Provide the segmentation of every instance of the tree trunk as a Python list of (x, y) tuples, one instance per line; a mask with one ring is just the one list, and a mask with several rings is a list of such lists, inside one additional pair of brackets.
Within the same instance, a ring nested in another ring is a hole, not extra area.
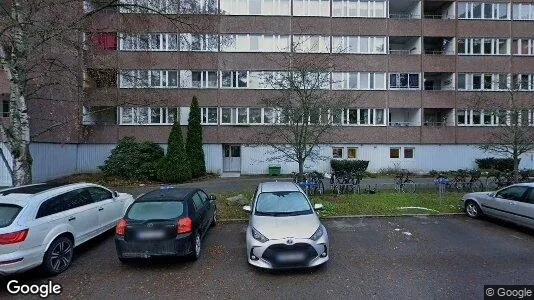
[(15, 151), (12, 151), (12, 153), (16, 153), (19, 155), (13, 157), (13, 169), (12, 182), (13, 186), (18, 186), (32, 183), (32, 174), (31, 170), (32, 162), (32, 158), (29, 149), (29, 143), (24, 143), (24, 142), (19, 145)]
[(519, 174), (519, 167), (520, 159), (518, 154), (514, 152), (513, 159), (513, 176), (514, 182), (518, 182), (520, 177)]
[(303, 175), (304, 171), (304, 159), (299, 159), (298, 163), (299, 167), (299, 175)]

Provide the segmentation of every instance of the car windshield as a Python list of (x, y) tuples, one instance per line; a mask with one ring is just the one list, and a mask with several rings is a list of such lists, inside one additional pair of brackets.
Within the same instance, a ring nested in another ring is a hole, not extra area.
[(184, 211), (184, 206), (183, 202), (179, 201), (152, 201), (148, 202), (137, 202), (133, 203), (127, 214), (128, 219), (144, 221), (147, 220), (162, 220), (175, 219), (183, 215)]
[(16, 205), (6, 204), (0, 204), (0, 228), (6, 227), (10, 225), (14, 220), (15, 219), (22, 208), (22, 207)]
[(291, 192), (268, 192), (260, 193), (257, 199), (256, 204), (255, 214), (261, 216), (277, 216), (300, 215), (312, 214), (312, 209), (305, 195), (300, 192), (293, 191)]

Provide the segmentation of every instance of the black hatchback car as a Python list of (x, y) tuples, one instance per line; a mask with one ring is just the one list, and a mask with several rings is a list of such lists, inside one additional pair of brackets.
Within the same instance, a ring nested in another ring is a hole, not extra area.
[(146, 193), (134, 201), (127, 210), (124, 217), (117, 223), (115, 241), (118, 258), (123, 262), (136, 258), (147, 258), (157, 256), (188, 256), (195, 260), (200, 257), (202, 239), (210, 227), (216, 224), (216, 205), (214, 196), (206, 194), (203, 190), (195, 188), (165, 188)]

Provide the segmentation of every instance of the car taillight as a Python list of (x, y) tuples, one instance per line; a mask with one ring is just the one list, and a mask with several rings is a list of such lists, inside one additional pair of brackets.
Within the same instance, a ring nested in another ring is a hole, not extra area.
[(124, 236), (125, 232), (125, 230), (127, 223), (125, 219), (120, 219), (117, 224), (116, 227), (116, 234), (120, 236)]
[(25, 240), (27, 236), (28, 232), (28, 229), (26, 229), (15, 232), (3, 234), (0, 234), (0, 245), (12, 244), (21, 242)]
[(192, 221), (189, 217), (185, 217), (178, 220), (177, 229), (177, 233), (187, 233), (192, 231)]

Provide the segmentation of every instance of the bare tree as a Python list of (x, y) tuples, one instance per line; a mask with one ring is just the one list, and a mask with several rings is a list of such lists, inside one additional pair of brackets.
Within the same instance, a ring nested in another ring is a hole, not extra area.
[(362, 96), (362, 92), (338, 93), (331, 90), (331, 73), (334, 69), (332, 59), (329, 54), (313, 55), (302, 55), (294, 53), (298, 45), (292, 44), (292, 50), (285, 59), (278, 60), (286, 63), (280, 67), (285, 71), (269, 72), (263, 76), (263, 82), (275, 92), (269, 96), (263, 97), (262, 102), (267, 109), (266, 115), (271, 117), (266, 122), (274, 125), (262, 127), (260, 131), (261, 144), (274, 148), (277, 152), (269, 159), (274, 160), (283, 159), (287, 161), (292, 161), (298, 164), (299, 174), (303, 174), (305, 162), (309, 160), (315, 161), (327, 159), (319, 154), (319, 147), (334, 136), (337, 128), (342, 124), (344, 110)]
[(513, 173), (516, 181), (519, 177), (519, 170), (520, 156), (528, 152), (534, 150), (534, 121), (533, 117), (534, 110), (530, 109), (532, 100), (532, 94), (524, 91), (532, 90), (532, 82), (529, 82), (528, 77), (523, 78), (519, 75), (513, 75), (510, 84), (506, 84), (502, 81), (493, 83), (495, 85), (499, 85), (499, 89), (503, 90), (504, 97), (496, 101), (482, 94), (476, 95), (475, 104), (492, 102), (492, 109), (483, 111), (487, 119), (480, 122), (489, 122), (497, 125), (489, 131), (479, 148), (485, 151), (513, 159)]
[[(6, 73), (9, 89), (9, 120), (0, 124), (0, 136), (10, 155), (0, 150), (0, 155), (11, 176), (13, 185), (20, 185), (30, 183), (32, 179), (31, 169), (32, 159), (29, 148), (31, 140), (59, 128), (68, 129), (80, 126), (82, 117), (79, 109), (75, 108), (83, 96), (83, 55), (84, 44), (82, 37), (91, 19), (103, 11), (110, 9), (120, 10), (126, 12), (137, 12), (161, 14), (176, 26), (187, 24), (186, 18), (178, 14), (178, 5), (173, 3), (171, 7), (149, 7), (147, 1), (138, 2), (127, 0), (101, 0), (85, 1), (83, 7), (81, 0), (7, 0), (0, 3), (0, 70)], [(51, 106), (57, 112), (67, 106), (58, 103), (70, 104), (72, 115), (57, 117), (52, 111)], [(40, 127), (31, 132), (30, 119), (40, 119)], [(192, 0), (190, 9), (197, 10), (205, 9), (194, 6), (197, 1)], [(29, 111), (38, 112), (30, 116)]]

